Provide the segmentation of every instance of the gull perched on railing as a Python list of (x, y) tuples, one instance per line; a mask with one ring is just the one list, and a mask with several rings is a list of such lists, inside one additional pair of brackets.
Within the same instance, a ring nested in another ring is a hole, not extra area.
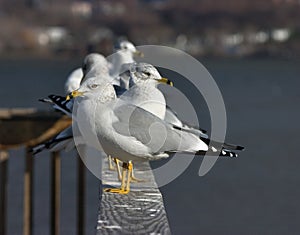
[(83, 112), (81, 115), (88, 116), (96, 115), (92, 126), (92, 132), (95, 133), (102, 148), (106, 154), (114, 157), (118, 157), (123, 163), (123, 168), (121, 188), (119, 189), (109, 188), (104, 191), (125, 194), (130, 191), (130, 177), (132, 169), (132, 162), (156, 160), (169, 157), (170, 153), (175, 152), (184, 152), (195, 153), (199, 151), (208, 151), (208, 146), (195, 135), (175, 128), (158, 117), (147, 111), (137, 106), (116, 97), (113, 85), (99, 79), (91, 79), (83, 83), (80, 88), (71, 94), (75, 97), (81, 96), (78, 106), (77, 115)]
[[(186, 124), (180, 126), (177, 124), (182, 122), (166, 105), (166, 102), (163, 94), (157, 87), (158, 81), (171, 85), (173, 84), (167, 79), (162, 77), (154, 66), (144, 63), (133, 63), (127, 65), (127, 70), (120, 75), (126, 78), (130, 86), (129, 90), (114, 85), (115, 92), (119, 94), (116, 95), (122, 100), (135, 105), (146, 110), (156, 116), (179, 129), (182, 129), (188, 132), (190, 132), (198, 136), (208, 145), (211, 141), (203, 131), (193, 128)], [(103, 70), (101, 67), (103, 63), (97, 64), (102, 60), (97, 60), (93, 58), (96, 55), (90, 54), (85, 60), (86, 67), (88, 72), (85, 79), (102, 80), (104, 76), (112, 83), (113, 79), (108, 75), (107, 70)], [(225, 144), (216, 143), (216, 145), (222, 146), (220, 156), (237, 157), (236, 153), (230, 150), (242, 150), (242, 147), (224, 143)], [(60, 142), (57, 138), (61, 138), (69, 147), (70, 145), (65, 138), (73, 135), (69, 129), (58, 135), (56, 139), (51, 141), (40, 148), (46, 148), (50, 147), (55, 149), (54, 146)], [(73, 106), (73, 100), (69, 101), (65, 101), (64, 97), (49, 96), (58, 107), (59, 105), (61, 110), (65, 107)], [(217, 151), (217, 147), (212, 146), (212, 152)], [(174, 116), (170, 119), (170, 115), (164, 115), (168, 112)], [(117, 166), (118, 167), (118, 161), (115, 159)], [(71, 143), (74, 140), (70, 139)], [(118, 168), (119, 175), (120, 177), (120, 172)], [(93, 71), (92, 73), (88, 71)]]
[[(99, 128), (91, 131), (96, 133), (103, 150), (108, 154), (123, 161), (123, 173), (121, 189), (106, 189), (110, 192), (123, 193), (128, 193), (133, 168), (132, 161), (140, 161), (153, 160), (168, 157), (171, 153), (180, 152), (184, 152), (202, 155), (208, 151), (212, 153), (220, 150), (220, 156), (235, 157), (236, 153), (231, 150), (242, 150), (244, 147), (228, 144), (221, 144), (221, 150), (214, 147), (209, 149), (209, 138), (196, 135), (190, 131), (179, 127), (167, 122), (164, 118), (164, 112), (166, 108), (165, 98), (157, 88), (158, 82), (172, 83), (167, 80), (162, 78), (156, 69), (151, 65), (143, 63), (135, 63), (130, 65), (129, 76), (131, 88), (118, 97), (114, 86), (101, 78), (94, 77), (87, 80), (81, 86), (78, 90), (71, 92), (73, 97), (84, 96), (78, 107), (83, 107), (84, 115), (89, 116), (93, 114), (97, 115), (92, 126)], [(166, 137), (167, 145), (161, 138)], [(157, 123), (162, 128), (156, 128)], [(156, 136), (150, 136), (153, 132)]]
[[(232, 157), (238, 156), (231, 150), (242, 150), (244, 147), (224, 143), (224, 144), (211, 141), (203, 129), (195, 128), (181, 121), (175, 113), (167, 105), (163, 94), (157, 88), (157, 81), (163, 81), (172, 85), (172, 83), (162, 77), (153, 65), (142, 63), (134, 63), (133, 55), (140, 54), (130, 42), (120, 43), (120, 48), (111, 59), (111, 64), (101, 55), (94, 53), (87, 56), (84, 61), (82, 69), (82, 77), (79, 84), (84, 84), (90, 80), (103, 82), (103, 77), (108, 78), (104, 81), (114, 85), (113, 87), (118, 99), (136, 106), (147, 111), (162, 120), (171, 125), (178, 130), (193, 134), (199, 138), (203, 142), (207, 145), (211, 142), (216, 143), (216, 146), (221, 146), (221, 149), (213, 146), (207, 151), (216, 152), (217, 150), (221, 151), (219, 156)], [(45, 149), (57, 150), (59, 148), (75, 146), (72, 129), (68, 128), (46, 143), (35, 148), (36, 153)], [(56, 109), (62, 111), (72, 117), (73, 104), (74, 100), (67, 100), (63, 97), (52, 95), (49, 98)], [(118, 168), (119, 164), (116, 158), (115, 159)], [(203, 149), (202, 154), (207, 153)], [(130, 178), (134, 179), (132, 173)], [(71, 95), (76, 96), (76, 92)], [(118, 172), (120, 178), (120, 169)], [(200, 154), (200, 150), (196, 153)]]
[[(115, 90), (112, 84), (108, 83), (101, 79), (90, 79), (82, 84), (80, 88), (72, 93), (72, 97), (81, 97), (78, 101), (78, 106), (77, 115), (90, 116), (95, 115), (94, 124), (90, 125), (93, 133), (95, 133), (102, 148), (106, 154), (120, 159), (123, 163), (122, 182), (120, 188), (107, 188), (105, 191), (114, 193), (127, 194), (130, 190), (131, 173), (133, 168), (132, 162), (141, 162), (168, 158), (170, 154), (180, 152), (196, 154), (208, 151), (208, 144), (203, 141), (196, 135), (192, 133), (176, 127), (170, 124), (148, 111), (134, 104), (134, 92), (130, 103), (130, 96), (128, 95), (127, 99), (118, 98), (115, 93)], [(155, 78), (150, 78), (148, 82), (157, 85), (160, 80)]]

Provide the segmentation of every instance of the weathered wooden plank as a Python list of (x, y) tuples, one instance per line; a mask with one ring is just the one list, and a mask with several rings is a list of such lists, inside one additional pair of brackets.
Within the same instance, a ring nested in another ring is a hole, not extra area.
[(7, 205), (7, 179), (8, 159), (8, 153), (5, 151), (0, 150), (0, 182), (1, 180), (0, 185), (0, 234), (5, 235), (6, 233), (7, 213), (6, 209)]
[(66, 118), (62, 118), (61, 119), (62, 115), (56, 112), (39, 111), (34, 109), (0, 109), (0, 148), (4, 149), (8, 149), (20, 145), (33, 145), (28, 142), (33, 140), (37, 138), (41, 135), (60, 119), (60, 127), (64, 125), (62, 123), (66, 123), (65, 126), (70, 125), (70, 121)]
[[(114, 194), (104, 192), (101, 188), (101, 203), (99, 211), (97, 227), (97, 234), (171, 234), (162, 196), (158, 188), (153, 175), (150, 169), (149, 163), (141, 163), (135, 165), (134, 168), (135, 176), (141, 179), (145, 180), (145, 182), (133, 183), (131, 185), (131, 190), (129, 194), (125, 195)], [(107, 159), (104, 159), (102, 167), (102, 187), (105, 187), (109, 185), (119, 187), (120, 183), (117, 179), (117, 173), (114, 171), (109, 171)]]
[(50, 234), (53, 235), (59, 235), (60, 231), (60, 213), (61, 193), (61, 160), (60, 156), (58, 152), (53, 152), (51, 158), (51, 192), (50, 190), (51, 196), (51, 206), (50, 227)]
[(0, 119), (5, 118), (11, 118), (12, 116), (21, 115), (27, 115), (36, 113), (38, 111), (34, 108), (1, 108), (0, 111)]

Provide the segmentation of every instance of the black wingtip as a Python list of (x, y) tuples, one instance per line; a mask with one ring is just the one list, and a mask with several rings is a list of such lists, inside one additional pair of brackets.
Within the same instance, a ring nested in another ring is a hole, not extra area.
[(45, 103), (51, 103), (53, 102), (49, 99), (45, 98), (41, 98), (37, 100), (40, 102)]
[(38, 148), (38, 146), (34, 147), (32, 147), (27, 150), (27, 153), (29, 153), (33, 156), (34, 156), (39, 153), (44, 149), (42, 148)]
[(222, 150), (221, 151), (219, 156), (222, 157), (237, 158), (238, 156), (238, 154), (232, 151), (231, 151), (224, 149)]
[(33, 156), (34, 156), (41, 151), (37, 150), (34, 150), (34, 148), (30, 148), (30, 150), (29, 148), (27, 152)]
[(66, 97), (58, 95), (51, 94), (47, 96), (49, 97), (47, 98), (49, 98), (53, 101), (64, 100), (62, 101), (66, 100)]
[(49, 97), (47, 98), (52, 98), (57, 97), (57, 95), (51, 94), (47, 96)]
[(239, 145), (230, 144), (228, 143), (224, 143), (223, 146), (225, 149), (232, 150), (236, 150), (240, 151), (244, 150), (244, 147)]
[(237, 150), (242, 151), (246, 148), (243, 146), (237, 146)]
[(205, 130), (201, 128), (198, 129), (202, 132), (202, 133), (207, 134), (207, 130)]
[[(224, 149), (224, 148), (220, 151), (219, 156), (220, 157), (233, 158), (237, 158), (239, 155), (237, 153), (230, 150)], [(197, 155), (204, 156), (206, 154), (214, 156), (216, 156), (216, 152), (212, 151), (213, 150), (210, 150), (206, 151), (199, 151), (194, 154)]]

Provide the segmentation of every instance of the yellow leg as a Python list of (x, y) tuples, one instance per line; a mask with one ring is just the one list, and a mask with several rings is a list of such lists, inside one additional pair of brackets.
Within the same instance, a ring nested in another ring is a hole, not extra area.
[(130, 189), (130, 185), (131, 177), (133, 170), (133, 165), (130, 161), (128, 164), (128, 167), (127, 178), (126, 191), (128, 191), (129, 193)]
[(109, 170), (111, 170), (111, 171), (115, 170), (115, 168), (112, 163), (112, 157), (110, 155), (108, 156)]
[(132, 182), (138, 183), (139, 182), (146, 182), (146, 180), (136, 178), (134, 175), (133, 169), (133, 165), (131, 162), (132, 166), (132, 171), (130, 177)]
[[(146, 182), (146, 180), (140, 179), (135, 177), (134, 174), (133, 168), (133, 164), (131, 164), (132, 166), (132, 170), (130, 176), (130, 181), (134, 183), (142, 182)], [(118, 173), (118, 177), (120, 181), (122, 181), (122, 177), (120, 168), (119, 163), (120, 162), (122, 162), (116, 158), (113, 158), (116, 164)]]
[(118, 178), (121, 182), (122, 180), (122, 176), (120, 167), (119, 162), (122, 162), (116, 158), (113, 158), (113, 159), (115, 163), (117, 168)]
[[(115, 162), (117, 169), (118, 174), (118, 178), (122, 183), (122, 176), (120, 167), (119, 162), (122, 162), (116, 158), (113, 158), (113, 159)], [(135, 177), (132, 169), (130, 177), (131, 182), (145, 182), (145, 180), (139, 179)], [(133, 168), (133, 164), (132, 167)]]
[[(122, 180), (121, 170), (119, 164), (121, 161), (116, 158), (112, 158), (111, 156), (108, 156), (109, 168), (109, 170), (114, 171), (116, 169), (117, 169), (118, 177), (118, 178), (121, 182)], [(112, 161), (114, 161), (116, 165), (116, 168), (113, 166)]]
[(121, 194), (128, 194), (130, 190), (130, 176), (132, 169), (132, 163), (126, 163), (124, 161), (122, 166), (123, 168), (122, 174), (122, 178), (121, 187), (119, 188), (108, 188), (104, 189), (104, 192), (116, 193)]

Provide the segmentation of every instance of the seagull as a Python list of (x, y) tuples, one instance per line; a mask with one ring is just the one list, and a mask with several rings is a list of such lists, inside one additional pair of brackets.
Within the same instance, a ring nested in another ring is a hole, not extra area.
[(73, 91), (79, 88), (80, 86), (81, 81), (83, 77), (83, 73), (82, 68), (78, 68), (74, 70), (73, 70), (66, 80), (64, 88), (65, 88), (65, 93), (68, 94)]
[[(169, 157), (171, 153), (180, 152), (185, 152), (200, 155), (202, 155), (208, 151), (212, 153), (217, 151), (216, 147), (209, 148), (209, 144), (211, 140), (204, 138), (193, 133), (171, 124), (154, 113), (156, 112), (160, 113), (160, 108), (154, 110), (142, 108), (139, 102), (143, 99), (142, 103), (148, 101), (154, 104), (152, 98), (148, 96), (147, 92), (150, 87), (157, 89), (156, 87), (162, 80), (160, 76), (152, 76), (148, 74), (149, 70), (153, 72), (155, 68), (150, 65), (142, 64), (142, 66), (135, 65), (135, 70), (131, 70), (136, 76), (136, 84), (123, 96), (117, 97), (115, 89), (111, 83), (107, 83), (102, 79), (90, 79), (83, 83), (79, 89), (71, 93), (73, 97), (82, 97), (83, 101), (79, 103), (83, 108), (85, 115), (90, 116), (92, 113), (97, 115), (95, 123), (90, 125), (95, 127), (95, 131), (103, 149), (106, 153), (121, 160), (123, 163), (122, 184), (120, 189), (107, 189), (108, 192), (112, 192), (124, 194), (128, 193), (130, 189), (130, 177), (132, 173), (133, 166), (133, 162), (153, 160)], [(244, 147), (227, 144), (229, 150), (224, 148), (224, 144), (219, 155), (233, 157), (237, 155), (229, 149), (242, 150)], [(142, 94), (146, 90), (146, 95)], [(165, 102), (161, 99), (159, 102)], [(166, 138), (165, 141), (161, 138)], [(155, 107), (150, 105), (149, 107)]]
[[(198, 129), (191, 126), (182, 122), (175, 113), (166, 105), (166, 101), (164, 95), (156, 86), (161, 83), (173, 86), (173, 82), (166, 78), (163, 78), (158, 71), (153, 65), (146, 63), (133, 63), (126, 66), (128, 67), (127, 71), (120, 75), (127, 78), (123, 80), (127, 80), (130, 88), (122, 92), (115, 88), (116, 93), (120, 93), (116, 96), (122, 100), (137, 106), (149, 112), (168, 123), (172, 125), (178, 129), (181, 129), (199, 136), (204, 142), (208, 144), (212, 141), (213, 145), (210, 149), (214, 152), (216, 152), (218, 148), (221, 152), (220, 155), (223, 156), (237, 157), (236, 153), (235, 153), (230, 150), (243, 150), (242, 146), (224, 143), (219, 143), (215, 141), (210, 140), (208, 136), (202, 129)], [(222, 146), (222, 149), (220, 149), (216, 146)]]
[[(113, 82), (113, 78), (109, 76), (110, 70), (110, 64), (103, 55), (96, 53), (91, 53), (86, 56), (83, 62), (82, 68), (83, 74), (82, 81), (81, 79), (80, 85), (85, 81), (91, 77), (101, 76), (107, 78)], [(79, 88), (79, 87), (73, 90), (73, 91)]]
[[(121, 70), (126, 70), (118, 78), (120, 82), (116, 82), (116, 78), (112, 78), (110, 71), (111, 66), (102, 55), (92, 53), (85, 58), (83, 65), (83, 75), (80, 83), (83, 84), (91, 78), (98, 78), (106, 77), (108, 82), (113, 85), (115, 91), (118, 95), (119, 99), (143, 109), (154, 115), (179, 130), (189, 132), (199, 137), (202, 141), (208, 145), (211, 141), (203, 130), (192, 127), (182, 122), (175, 113), (167, 106), (163, 95), (160, 90), (157, 89), (157, 81), (166, 83), (172, 86), (172, 82), (162, 77), (154, 66), (144, 63), (135, 63), (123, 64)], [(62, 138), (63, 134), (66, 134), (69, 138), (73, 133), (69, 130), (68, 130), (42, 146), (40, 146), (39, 150), (47, 148), (57, 149), (57, 146), (70, 148), (71, 145), (75, 146), (74, 140), (70, 138), (66, 139)], [(67, 115), (72, 115), (73, 100), (67, 102), (63, 97), (53, 96), (48, 96), (60, 110), (67, 110)], [(228, 144), (221, 144), (216, 142), (212, 142), (222, 147), (220, 156), (235, 157), (238, 155), (231, 150), (242, 150), (244, 147)], [(118, 161), (115, 157), (114, 161), (116, 162), (119, 175), (119, 179), (121, 174)], [(211, 147), (210, 151), (215, 152), (219, 149), (214, 147)], [(131, 170), (131, 179), (135, 179), (133, 175)], [(127, 50), (132, 50), (132, 47), (127, 47)], [(121, 58), (125, 53), (119, 53)], [(65, 143), (64, 144), (60, 144), (60, 140)], [(202, 155), (206, 153), (206, 151), (202, 151)], [(198, 151), (199, 156), (201, 151)]]
[[(218, 149), (221, 151), (220, 156), (237, 157), (237, 154), (231, 150), (243, 150), (243, 147), (225, 143), (223, 144), (210, 140), (206, 133), (201, 130), (182, 123), (175, 113), (171, 109), (166, 106), (166, 102), (163, 93), (156, 87), (160, 83), (164, 83), (172, 86), (174, 84), (167, 79), (162, 77), (154, 66), (146, 63), (134, 63), (130, 64), (127, 64), (127, 70), (120, 75), (121, 76), (126, 77), (127, 82), (130, 86), (129, 90), (124, 89), (114, 84), (114, 88), (117, 95), (121, 100), (131, 103), (141, 108), (142, 108), (177, 128), (190, 132), (200, 137), (208, 145), (211, 141), (214, 145), (210, 148), (214, 153)], [(96, 80), (103, 80), (103, 77), (107, 77), (107, 81), (111, 81), (106, 69), (106, 73), (102, 71), (97, 72), (98, 64), (99, 60), (93, 59), (94, 55), (90, 55), (85, 60), (84, 64), (88, 72), (86, 78)], [(73, 99), (66, 101), (64, 97), (54, 96), (56, 95), (50, 95), (49, 97), (61, 111), (65, 109), (65, 113), (72, 115), (73, 104), (74, 100)], [(114, 159), (117, 165), (118, 173), (120, 178), (120, 170), (118, 166), (118, 160)], [(53, 147), (53, 144), (47, 144), (43, 146), (46, 148)], [(68, 140), (75, 145), (74, 140), (70, 139)], [(216, 147), (217, 146), (222, 146), (222, 150)], [(71, 145), (65, 141), (66, 145), (69, 146)], [(110, 168), (113, 168), (110, 162)], [(55, 144), (60, 142), (54, 141)], [(64, 147), (64, 144), (59, 146)], [(92, 73), (88, 71), (93, 71)], [(102, 65), (101, 61), (100, 65)]]
[(112, 187), (104, 190), (113, 193), (127, 194), (130, 190), (130, 177), (133, 167), (131, 162), (139, 162), (157, 160), (164, 158), (168, 158), (172, 153), (181, 152), (195, 154), (200, 151), (208, 151), (208, 145), (197, 136), (192, 133), (181, 130), (168, 123), (149, 112), (137, 106), (123, 100), (117, 97), (112, 84), (102, 81), (98, 80), (88, 80), (77, 90), (72, 92), (73, 97), (81, 97), (78, 101), (78, 105), (77, 116), (79, 112), (88, 117), (96, 114), (93, 125), (92, 123), (93, 131), (97, 137), (105, 153), (119, 159), (123, 162), (123, 169), (121, 187), (117, 189)]
[[(114, 81), (109, 75), (109, 64), (104, 56), (100, 54), (96, 53), (91, 53), (86, 56), (83, 62), (82, 69), (82, 76), (80, 82), (78, 86), (75, 90), (80, 87), (80, 83), (85, 81), (92, 77), (97, 76), (101, 76), (106, 78), (113, 83)], [(44, 149), (48, 149), (51, 151), (56, 151), (64, 149), (67, 150), (71, 149), (75, 147), (75, 142), (74, 144), (73, 136), (72, 127), (70, 127), (59, 133), (50, 140), (37, 146), (33, 149), (33, 153), (36, 154), (44, 150)], [(68, 99), (64, 96), (54, 95), (50, 95), (45, 99), (40, 99), (41, 102), (44, 102), (52, 105), (55, 110), (59, 111), (72, 118), (72, 113), (74, 102), (72, 99)]]
[(163, 83), (173, 86), (173, 82), (166, 78), (162, 77), (157, 69), (153, 65), (146, 63), (133, 63), (129, 64), (124, 64), (123, 67), (126, 67), (125, 71), (120, 76), (120, 80), (123, 81), (123, 84), (129, 84), (125, 87), (129, 88), (114, 86), (118, 96), (122, 96), (120, 97), (125, 100), (128, 95), (134, 92), (138, 93), (140, 97), (134, 100), (134, 104), (141, 107), (159, 117), (167, 122), (194, 133), (205, 138), (209, 138), (205, 130), (199, 128), (195, 128), (190, 125), (185, 123), (181, 121), (177, 115), (166, 103), (165, 97), (161, 91), (157, 87), (157, 83), (154, 87), (152, 82), (150, 82), (152, 78), (156, 79)]
[[(112, 59), (111, 63), (110, 63), (106, 61), (111, 76), (117, 78), (119, 74), (123, 64), (131, 63), (135, 62), (134, 58), (135, 56), (139, 56), (139, 57), (143, 56), (143, 53), (137, 50), (133, 43), (124, 40), (120, 42), (116, 45), (114, 49), (115, 53), (112, 55)], [(72, 71), (70, 75), (68, 77), (65, 83), (65, 93), (68, 94), (73, 91), (79, 88), (81, 83), (82, 83), (86, 68), (83, 66)], [(99, 60), (103, 59), (104, 61), (105, 57), (103, 55), (95, 53), (91, 53), (97, 56)], [(99, 57), (104, 57), (102, 58)]]
[(111, 61), (111, 66), (110, 75), (115, 78), (117, 78), (122, 71), (123, 65), (125, 64), (134, 63), (135, 61), (134, 57), (142, 57), (144, 56), (142, 52), (137, 50), (133, 43), (125, 40), (120, 42), (115, 46), (115, 53), (113, 53), (109, 58), (110, 63)]

